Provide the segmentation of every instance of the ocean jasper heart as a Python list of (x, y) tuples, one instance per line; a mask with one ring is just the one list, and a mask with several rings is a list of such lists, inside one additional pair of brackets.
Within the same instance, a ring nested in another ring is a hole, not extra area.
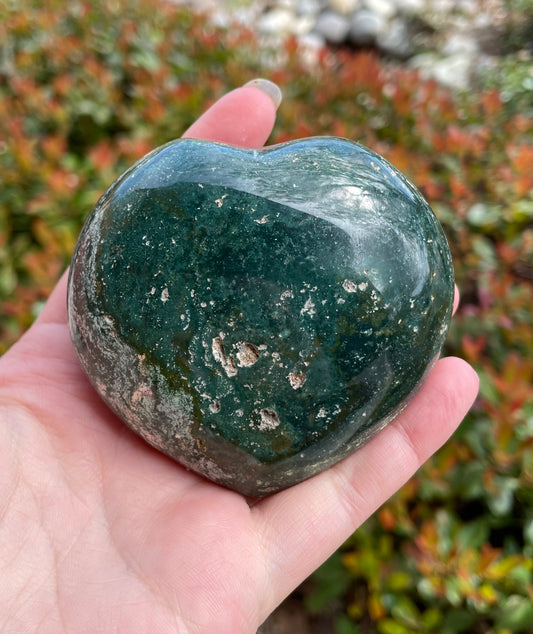
[(247, 150), (199, 140), (176, 140), (148, 154), (117, 180), (97, 203), (79, 238), (70, 273), (68, 298), (70, 331), (82, 365), (101, 398), (130, 428), (159, 450), (201, 475), (249, 496), (261, 496), (286, 488), (336, 463), (372, 437), (403, 409), (425, 378), (442, 347), (451, 315), (454, 289), (451, 256), (441, 227), (419, 192), (386, 160), (352, 141), (319, 136), (258, 150)]

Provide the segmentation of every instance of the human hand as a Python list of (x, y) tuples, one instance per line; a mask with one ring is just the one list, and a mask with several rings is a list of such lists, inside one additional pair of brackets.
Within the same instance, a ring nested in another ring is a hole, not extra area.
[[(66, 279), (64, 275), (34, 325), (0, 360), (0, 519), (0, 632), (124, 632), (253, 633), (284, 597), (336, 550), (347, 537), (394, 492), (448, 439), (470, 406), (477, 392), (477, 377), (469, 365), (457, 358), (441, 358), (411, 404), (387, 427), (355, 454), (315, 477), (252, 505), (243, 497), (191, 473), (147, 445), (118, 420), (94, 392), (80, 366), (69, 337), (66, 312)], [(217, 101), (185, 134), (252, 148), (262, 146), (272, 130), (276, 106), (260, 85), (239, 88)]]

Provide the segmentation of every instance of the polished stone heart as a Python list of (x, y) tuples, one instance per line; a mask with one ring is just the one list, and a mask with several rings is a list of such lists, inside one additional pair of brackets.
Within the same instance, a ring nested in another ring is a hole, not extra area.
[(71, 334), (82, 365), (100, 396), (124, 422), (151, 444), (183, 465), (215, 481), (250, 496), (261, 496), (288, 487), (334, 464), (372, 437), (403, 409), (426, 377), (442, 347), (451, 315), (453, 296), (453, 269), (446, 239), (432, 211), (416, 189), (384, 159), (352, 141), (319, 136), (258, 150), (246, 150), (199, 140), (177, 140), (153, 151), (120, 177), (101, 198), (82, 231), (72, 263), (68, 297)]

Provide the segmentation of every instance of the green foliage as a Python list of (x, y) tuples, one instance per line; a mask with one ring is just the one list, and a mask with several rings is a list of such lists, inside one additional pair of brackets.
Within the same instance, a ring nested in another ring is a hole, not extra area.
[[(498, 86), (500, 88), (502, 100), (508, 104), (508, 109), (512, 109), (515, 112), (522, 112), (531, 115), (533, 111), (533, 60), (532, 56), (524, 53), (522, 57), (514, 55), (510, 55), (503, 59), (496, 69), (483, 73), (483, 83), (488, 87)], [(531, 37), (533, 37), (533, 15), (531, 18)]]
[(457, 96), (403, 68), (386, 65), (370, 53), (324, 52), (311, 71), (303, 62), (292, 40), (280, 51), (264, 51), (243, 28), (219, 29), (169, 3), (141, 0), (33, 2), (2, 4), (0, 17), (0, 353), (6, 350), (32, 321), (70, 257), (84, 217), (114, 178), (149, 149), (179, 135), (216, 97), (256, 76), (268, 76), (280, 84), (285, 95), (272, 141), (329, 133), (358, 140), (384, 155), (420, 187), (440, 219), (451, 243), (462, 300), (445, 351), (464, 357), (477, 368), (482, 390), (475, 406), (453, 439), (316, 573), (306, 604), (311, 613), (338, 606), (337, 633), (528, 633), (533, 616), (533, 119), (513, 102), (521, 97), (504, 72), (489, 91)]
[(351, 580), (351, 576), (342, 559), (341, 553), (337, 552), (326, 561), (314, 574), (314, 579), (316, 583), (315, 589), (307, 595), (305, 603), (308, 610), (312, 613), (320, 612), (329, 608), (333, 602), (346, 593), (350, 586)]
[(516, 113), (521, 112), (530, 116), (533, 114), (533, 0), (503, 0), (503, 5), (506, 15), (506, 19), (498, 29), (492, 31), (492, 37), (485, 38), (493, 48), (498, 49), (502, 56), (497, 65), (486, 69), (481, 73), (482, 85), (486, 88), (496, 87), (500, 89), (502, 99), (506, 104), (508, 109)]
[(33, 320), (60, 273), (68, 264), (82, 221), (108, 185), (135, 160), (154, 147), (180, 135), (190, 125), (202, 109), (229, 88), (233, 88), (259, 74), (257, 47), (251, 35), (241, 30), (221, 36), (215, 30), (205, 27), (205, 20), (163, 2), (156, 5), (138, 0), (97, 2), (51, 0), (45, 4), (36, 0), (0, 5), (0, 237), (0, 354), (10, 345)]

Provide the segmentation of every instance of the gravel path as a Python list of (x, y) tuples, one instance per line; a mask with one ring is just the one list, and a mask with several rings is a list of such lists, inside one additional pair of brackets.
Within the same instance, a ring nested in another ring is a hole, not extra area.
[(233, 0), (173, 0), (175, 2), (209, 14), (214, 23), (226, 26), (237, 21), (255, 30), (265, 43), (274, 44), (289, 35), (295, 35), (311, 61), (314, 53), (324, 46), (373, 47), (388, 57), (399, 60), (413, 68), (418, 68), (425, 76), (434, 78), (453, 89), (461, 90), (470, 88), (478, 73), (495, 64), (501, 45), (501, 34), (506, 15), (502, 0)]

